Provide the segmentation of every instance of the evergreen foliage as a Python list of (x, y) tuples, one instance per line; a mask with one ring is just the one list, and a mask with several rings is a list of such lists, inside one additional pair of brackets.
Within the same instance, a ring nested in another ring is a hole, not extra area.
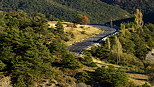
[(0, 60), (0, 72), (2, 69), (3, 71), (6, 65)]
[(85, 15), (78, 14), (75, 20), (76, 23), (83, 24), (90, 24), (90, 19), (89, 21), (88, 17), (84, 16)]
[(44, 14), (51, 20), (58, 20), (58, 19), (72, 22), (75, 21), (76, 15), (79, 14), (86, 15), (92, 23), (101, 23), (109, 22), (111, 17), (114, 17), (114, 20), (117, 20), (126, 18), (125, 14), (126, 15), (130, 15), (127, 12), (118, 7), (109, 5), (100, 1), (101, 0), (12, 0), (1, 0), (0, 3), (0, 10), (5, 11), (12, 11), (20, 9), (25, 11), (31, 15), (32, 15), (36, 12), (39, 12)]
[[(134, 23), (125, 23), (121, 24), (121, 29), (118, 35), (114, 36), (112, 36), (109, 38), (110, 40), (111, 51), (106, 51), (109, 50), (110, 50), (109, 44), (109, 40), (103, 42), (102, 46), (94, 47), (90, 51), (93, 56), (109, 62), (112, 63), (125, 66), (134, 67), (141, 69), (141, 72), (145, 71), (144, 70), (144, 62), (146, 55), (150, 50), (154, 48), (154, 41), (153, 34), (154, 36), (153, 30), (154, 28), (152, 24), (143, 25), (145, 26), (139, 24), (140, 27), (136, 27), (136, 22)], [(144, 27), (141, 27), (142, 26)], [(141, 67), (138, 67), (139, 66)]]
[(136, 13), (134, 14), (135, 18), (135, 21), (134, 21), (137, 27), (138, 28), (143, 26), (144, 24), (142, 18), (143, 18), (143, 14), (141, 13), (139, 9), (136, 9)]
[(154, 21), (154, 1), (152, 0), (101, 0), (101, 1), (109, 4), (118, 6), (132, 14), (135, 13), (136, 9), (140, 9), (142, 12), (144, 16), (143, 18), (145, 23), (150, 23), (148, 22), (153, 23), (154, 23), (153, 19)]
[(126, 86), (128, 81), (127, 76), (127, 74), (121, 70), (119, 69), (115, 69), (114, 67), (110, 67), (108, 68), (101, 68), (95, 69), (97, 70), (93, 73), (96, 75), (93, 75), (94, 81), (94, 83), (97, 83), (95, 84), (99, 86), (103, 85), (105, 87), (121, 87)]
[(29, 15), (21, 10), (17, 11), (7, 12), (1, 12), (0, 15), (0, 24), (1, 22), (0, 29), (0, 71), (6, 72), (11, 78), (14, 87), (34, 87), (36, 83), (45, 79), (50, 79), (54, 77), (54, 69), (53, 65), (56, 59), (58, 58), (64, 61), (63, 62), (59, 62), (61, 66), (63, 63), (65, 67), (72, 69), (80, 68), (82, 64), (76, 59), (74, 55), (70, 54), (63, 43), (63, 38), (61, 37), (65, 37), (62, 24), (59, 21), (55, 29), (49, 28), (48, 24), (47, 23), (48, 21), (44, 15), (40, 13), (36, 13), (32, 16), (27, 16)]
[(61, 22), (59, 20), (56, 25), (56, 31), (59, 33), (64, 33), (64, 28)]
[(98, 68), (93, 72), (85, 72), (77, 73), (75, 77), (76, 79), (77, 77), (78, 82), (84, 82), (88, 84), (93, 85), (95, 87), (102, 87), (100, 86), (109, 87), (123, 87), (128, 85), (127, 82), (128, 84), (128, 79), (127, 75), (124, 71), (120, 69), (116, 69), (115, 67), (100, 67), (102, 68)]

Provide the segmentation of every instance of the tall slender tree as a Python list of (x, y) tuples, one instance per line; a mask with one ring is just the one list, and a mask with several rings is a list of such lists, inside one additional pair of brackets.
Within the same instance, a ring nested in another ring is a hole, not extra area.
[(125, 25), (123, 24), (120, 25), (121, 32), (124, 36), (126, 32), (126, 30)]
[(121, 44), (117, 36), (115, 36), (115, 43), (112, 48), (112, 51), (111, 51), (115, 56), (116, 54), (117, 64), (120, 62), (122, 53), (123, 53), (122, 49), (123, 49)]
[(138, 9), (136, 9), (135, 15), (134, 13), (135, 18), (134, 22), (135, 22), (137, 28), (142, 27), (144, 24), (143, 20), (143, 16), (142, 12)]
[(107, 44), (109, 51), (111, 49), (111, 45), (110, 40), (111, 39), (107, 38)]

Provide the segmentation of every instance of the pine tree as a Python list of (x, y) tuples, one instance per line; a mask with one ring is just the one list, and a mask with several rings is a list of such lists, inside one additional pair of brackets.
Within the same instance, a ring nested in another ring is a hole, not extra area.
[(59, 33), (64, 33), (64, 28), (61, 22), (59, 20), (56, 25), (56, 31)]

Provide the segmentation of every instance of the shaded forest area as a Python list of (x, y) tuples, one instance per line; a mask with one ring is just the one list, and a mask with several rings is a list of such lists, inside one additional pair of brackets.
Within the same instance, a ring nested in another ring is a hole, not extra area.
[(98, 23), (102, 24), (110, 21), (111, 19), (116, 20), (124, 19), (130, 17), (130, 14), (124, 10), (116, 6), (110, 5), (107, 4), (98, 0), (30, 0), (1, 0), (0, 3), (0, 10), (5, 11), (9, 11), (21, 9), (29, 13), (27, 14), (33, 15), (33, 13), (38, 12), (45, 14), (48, 18), (53, 18), (51, 19), (52, 21), (54, 17), (54, 20), (58, 18), (58, 19), (72, 22), (74, 21), (77, 14), (79, 14), (86, 15), (91, 21), (91, 23)]
[(101, 0), (101, 1), (109, 4), (118, 6), (132, 14), (133, 13), (134, 13), (136, 9), (140, 9), (144, 15), (144, 22), (147, 23), (154, 23), (153, 19), (154, 21), (154, 1), (152, 0)]

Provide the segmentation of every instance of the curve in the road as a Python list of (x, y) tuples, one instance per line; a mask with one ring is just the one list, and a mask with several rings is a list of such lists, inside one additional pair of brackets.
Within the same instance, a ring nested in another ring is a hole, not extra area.
[(95, 36), (88, 38), (88, 39), (81, 42), (75, 44), (68, 47), (68, 49), (70, 52), (74, 52), (78, 54), (79, 54), (85, 49), (93, 45), (94, 44), (99, 43), (105, 38), (106, 38), (111, 35), (115, 34), (117, 32), (118, 28), (112, 28), (108, 26), (102, 25), (92, 25), (90, 26), (94, 26), (99, 28), (103, 30), (104, 30), (104, 32)]

